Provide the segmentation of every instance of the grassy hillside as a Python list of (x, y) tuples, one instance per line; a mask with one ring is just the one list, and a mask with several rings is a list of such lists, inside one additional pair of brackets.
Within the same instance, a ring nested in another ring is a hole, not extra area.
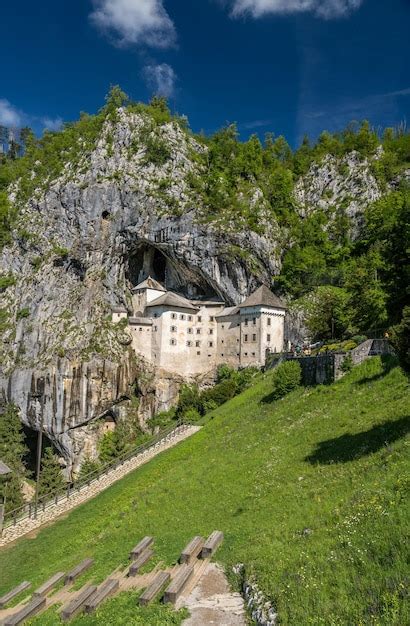
[[(0, 593), (24, 579), (39, 583), (58, 570), (69, 567), (89, 554), (97, 559), (93, 572), (100, 581), (113, 569), (126, 561), (128, 552), (140, 537), (149, 533), (155, 536), (157, 557), (173, 563), (186, 541), (196, 534), (206, 534), (216, 528), (224, 530), (226, 538), (217, 558), (230, 570), (233, 563), (244, 562), (248, 572), (253, 572), (267, 597), (275, 603), (282, 623), (294, 626), (372, 624), (390, 626), (410, 623), (410, 611), (405, 596), (407, 579), (405, 531), (408, 521), (406, 462), (409, 398), (407, 380), (400, 369), (373, 358), (332, 386), (297, 390), (281, 401), (269, 403), (271, 373), (267, 373), (256, 385), (214, 412), (214, 416), (196, 436), (163, 454), (32, 539), (23, 539), (14, 546), (0, 551)], [(127, 596), (109, 601), (98, 616), (78, 619), (75, 624), (165, 624), (171, 615), (157, 606), (144, 616), (132, 610), (136, 598)], [(35, 624), (58, 624), (55, 614), (36, 620)]]

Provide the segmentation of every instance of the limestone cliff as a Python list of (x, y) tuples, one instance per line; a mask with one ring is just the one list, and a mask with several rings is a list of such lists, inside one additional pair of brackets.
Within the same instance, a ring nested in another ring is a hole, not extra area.
[[(13, 242), (2, 250), (1, 273), (12, 277), (11, 283), (0, 295), (0, 308), (7, 313), (2, 325), (0, 389), (4, 398), (19, 405), (24, 423), (37, 430), (40, 426), (40, 401), (35, 394), (45, 382), (43, 428), (66, 458), (69, 468), (78, 460), (85, 445), (92, 446), (95, 438), (95, 421), (137, 392), (140, 397), (140, 417), (142, 422), (157, 410), (167, 408), (176, 399), (178, 383), (169, 373), (153, 371), (131, 353), (129, 342), (120, 325), (113, 325), (109, 318), (112, 307), (125, 306), (130, 311), (132, 285), (149, 273), (188, 295), (219, 295), (231, 304), (238, 303), (262, 282), (269, 283), (280, 270), (281, 234), (275, 220), (266, 218), (258, 234), (235, 222), (220, 228), (217, 223), (203, 220), (202, 200), (190, 183), (192, 175), (201, 176), (200, 154), (208, 150), (175, 122), (153, 125), (148, 115), (119, 108), (114, 117), (105, 120), (95, 146), (89, 152), (79, 143), (75, 162), (68, 159), (61, 174), (35, 190), (21, 212), (13, 234)], [(360, 213), (364, 188), (370, 199), (378, 197), (379, 191), (366, 163), (352, 155), (345, 161), (350, 173), (347, 179), (331, 159), (314, 168), (296, 186), (295, 196), (302, 215), (323, 200), (325, 189), (329, 203), (342, 193), (352, 198), (348, 208), (353, 215)], [(263, 193), (256, 187), (250, 202), (263, 203)], [(10, 190), (11, 200), (15, 199), (20, 181)], [(154, 148), (155, 158), (149, 156)]]

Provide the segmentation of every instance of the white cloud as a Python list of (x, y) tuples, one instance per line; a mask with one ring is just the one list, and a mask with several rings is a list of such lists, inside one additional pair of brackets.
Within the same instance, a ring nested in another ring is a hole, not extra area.
[(289, 14), (307, 12), (313, 12), (316, 16), (327, 19), (342, 17), (359, 8), (364, 0), (228, 0), (231, 7), (231, 14), (233, 17), (250, 16), (254, 18), (259, 18), (267, 15), (282, 14)]
[(41, 121), (45, 129), (52, 131), (56, 131), (60, 130), (63, 124), (63, 121), (61, 117), (58, 117), (54, 119), (47, 117), (43, 117)]
[(23, 116), (8, 100), (4, 99), (0, 99), (0, 124), (9, 127), (18, 127), (22, 125), (23, 121)]
[(172, 67), (165, 63), (154, 65), (149, 65), (144, 68), (143, 73), (148, 85), (156, 94), (169, 97), (173, 94), (177, 77)]
[(163, 0), (92, 0), (95, 8), (90, 15), (91, 22), (102, 31), (112, 36), (115, 43), (120, 46), (143, 45), (160, 48), (167, 48), (173, 46), (176, 40), (176, 33), (174, 25), (163, 5)]

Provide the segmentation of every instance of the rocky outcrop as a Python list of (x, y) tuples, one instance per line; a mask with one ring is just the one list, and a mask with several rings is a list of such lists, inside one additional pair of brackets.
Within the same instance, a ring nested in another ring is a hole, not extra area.
[[(90, 149), (82, 138), (57, 179), (43, 181), (20, 210), (11, 245), (4, 248), (0, 256), (2, 275), (10, 277), (9, 286), (0, 293), (0, 331), (3, 337), (0, 352), (0, 395), (20, 407), (22, 420), (33, 429), (42, 427), (61, 452), (70, 468), (84, 450), (95, 451), (100, 419), (118, 412), (137, 392), (141, 425), (158, 410), (165, 410), (175, 403), (182, 380), (167, 372), (156, 371), (130, 353), (130, 341), (122, 326), (111, 323), (111, 308), (122, 305), (131, 313), (131, 288), (149, 274), (189, 297), (218, 295), (231, 305), (241, 301), (263, 282), (269, 284), (280, 269), (281, 235), (271, 214), (260, 212), (259, 235), (236, 221), (208, 221), (201, 196), (191, 181), (202, 174), (199, 156), (207, 150), (176, 122), (157, 123), (146, 113), (121, 108), (106, 117), (94, 147)], [(353, 153), (340, 162), (328, 156), (297, 184), (295, 192), (301, 218), (318, 206), (332, 210), (334, 203), (347, 202), (347, 213), (356, 219), (365, 203), (379, 197), (379, 190), (367, 164)], [(250, 206), (264, 207), (263, 192), (256, 187), (247, 200)], [(16, 200), (22, 180), (10, 190), (11, 201)], [(44, 387), (43, 411), (40, 397)], [(30, 179), (37, 180), (34, 169)]]
[[(0, 387), (3, 398), (20, 406), (22, 420), (33, 429), (43, 428), (59, 449), (69, 465), (96, 436), (96, 421), (139, 389), (141, 423), (156, 411), (168, 408), (176, 399), (180, 381), (166, 372), (152, 371), (132, 355), (124, 331), (110, 322), (111, 307), (122, 305), (131, 312), (131, 288), (147, 270), (173, 288), (191, 295), (220, 295), (229, 303), (237, 303), (262, 281), (269, 282), (280, 266), (272, 239), (247, 232), (221, 230), (201, 220), (201, 201), (191, 189), (187, 177), (199, 168), (192, 155), (205, 150), (174, 122), (155, 126), (146, 115), (119, 109), (114, 120), (107, 118), (96, 146), (90, 154), (79, 154), (76, 164), (68, 162), (60, 177), (36, 192), (21, 212), (12, 244), (4, 249), (1, 256), (2, 273), (13, 277), (13, 283), (0, 294), (0, 308), (7, 313), (2, 336)], [(165, 157), (147, 159), (147, 153), (153, 144), (156, 151), (165, 148)], [(38, 393), (44, 385), (43, 415)]]

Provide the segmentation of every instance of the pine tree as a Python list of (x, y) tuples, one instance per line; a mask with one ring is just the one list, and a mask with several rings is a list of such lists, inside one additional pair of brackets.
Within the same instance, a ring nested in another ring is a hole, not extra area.
[(41, 496), (53, 493), (63, 487), (65, 483), (61, 470), (57, 455), (53, 451), (51, 447), (45, 448), (45, 451), (41, 463), (39, 486), (39, 496)]
[(18, 411), (15, 405), (9, 403), (4, 411), (0, 413), (0, 459), (10, 467), (12, 474), (3, 479), (0, 484), (1, 495), (6, 498), (6, 511), (10, 511), (23, 505), (24, 501), (21, 489), (21, 484), (26, 472), (25, 467), (23, 462), (23, 458), (27, 451), (24, 441), (24, 436)]

